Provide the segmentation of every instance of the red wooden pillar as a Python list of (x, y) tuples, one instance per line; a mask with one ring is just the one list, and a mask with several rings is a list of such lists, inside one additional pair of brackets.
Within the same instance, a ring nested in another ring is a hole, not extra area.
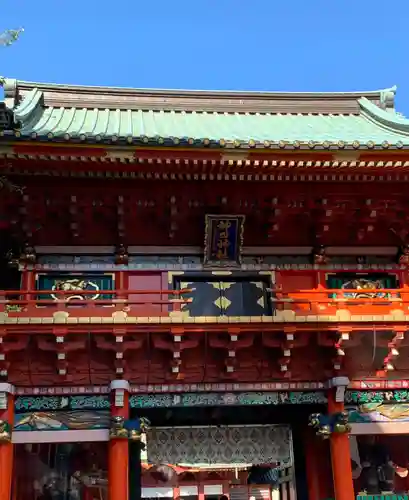
[[(354, 500), (355, 498), (352, 474), (349, 438), (348, 434), (332, 433), (330, 438), (331, 456), (334, 490), (336, 500)], [(344, 401), (345, 389), (350, 381), (345, 377), (335, 377), (329, 382), (328, 401), (328, 415), (344, 412)]]
[(305, 458), (308, 494), (308, 500), (320, 500), (320, 480), (322, 475), (320, 470), (319, 463), (323, 458), (318, 456), (316, 442), (318, 438), (313, 431), (309, 428), (306, 432), (304, 440), (305, 450)]
[(11, 500), (13, 469), (13, 446), (11, 442), (11, 436), (14, 423), (14, 388), (11, 384), (5, 383), (0, 383), (0, 419), (1, 423), (0, 440), (0, 500)]
[(324, 440), (315, 434), (312, 428), (308, 428), (305, 434), (304, 442), (305, 444), (305, 460), (307, 481), (308, 495), (308, 500), (323, 500), (333, 498), (333, 492), (332, 475), (330, 455), (330, 446), (327, 440)]
[[(128, 500), (128, 475), (129, 453), (129, 443), (127, 438), (115, 437), (110, 436), (109, 448), (108, 471), (108, 482), (109, 500)], [(111, 418), (121, 417), (126, 421), (129, 417), (129, 383), (124, 380), (116, 380), (111, 382)]]

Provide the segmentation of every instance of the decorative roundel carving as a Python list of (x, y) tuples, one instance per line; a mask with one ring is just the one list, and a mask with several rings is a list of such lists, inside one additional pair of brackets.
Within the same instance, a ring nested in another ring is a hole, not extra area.
[(379, 281), (361, 278), (357, 278), (344, 283), (341, 288), (345, 290), (351, 289), (352, 290), (357, 290), (357, 292), (345, 293), (343, 297), (347, 297), (355, 299), (372, 298), (383, 298), (387, 296), (387, 294), (382, 292), (381, 293), (373, 292), (367, 292), (367, 290), (372, 290), (379, 289), (383, 288), (382, 283)]
[[(100, 294), (99, 292), (100, 290), (99, 286), (94, 282), (84, 279), (68, 279), (66, 280), (57, 280), (52, 287), (52, 291), (57, 293), (50, 294), (53, 300), (59, 300), (64, 298), (67, 302), (73, 300), (87, 300), (85, 299), (95, 300), (99, 298)], [(58, 296), (58, 291), (68, 292), (72, 292), (72, 294), (68, 293), (63, 295)], [(94, 291), (96, 294), (88, 294), (81, 293), (85, 291)]]

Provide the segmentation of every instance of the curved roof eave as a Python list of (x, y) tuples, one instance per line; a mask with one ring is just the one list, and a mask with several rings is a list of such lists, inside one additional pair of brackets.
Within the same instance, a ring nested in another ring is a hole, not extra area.
[(406, 118), (394, 112), (387, 111), (374, 104), (365, 97), (361, 97), (358, 102), (364, 115), (366, 115), (376, 122), (393, 131), (401, 133), (409, 134), (409, 119)]

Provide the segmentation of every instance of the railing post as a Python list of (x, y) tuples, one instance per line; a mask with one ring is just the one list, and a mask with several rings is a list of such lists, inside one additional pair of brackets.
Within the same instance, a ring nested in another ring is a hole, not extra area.
[[(355, 500), (350, 451), (349, 433), (341, 433), (333, 432), (330, 437), (331, 457), (333, 478), (334, 486), (335, 500)], [(345, 390), (349, 383), (348, 377), (335, 377), (328, 382), (328, 415), (332, 415), (344, 412), (344, 404)]]
[(124, 380), (115, 380), (110, 383), (111, 393), (111, 422), (108, 463), (108, 500), (128, 500), (128, 481), (129, 451), (128, 432), (125, 427), (126, 422), (129, 418), (129, 383)]

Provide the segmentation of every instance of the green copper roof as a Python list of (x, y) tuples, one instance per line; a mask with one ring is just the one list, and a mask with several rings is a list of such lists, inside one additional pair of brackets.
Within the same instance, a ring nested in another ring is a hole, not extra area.
[(24, 139), (103, 142), (148, 143), (163, 145), (215, 145), (241, 147), (255, 146), (336, 147), (409, 147), (409, 120), (398, 114), (393, 107), (395, 89), (370, 93), (316, 94), (282, 94), (162, 91), (141, 91), (34, 84), (5, 80), (6, 105), (14, 111), (15, 121), (21, 123), (17, 137)]

